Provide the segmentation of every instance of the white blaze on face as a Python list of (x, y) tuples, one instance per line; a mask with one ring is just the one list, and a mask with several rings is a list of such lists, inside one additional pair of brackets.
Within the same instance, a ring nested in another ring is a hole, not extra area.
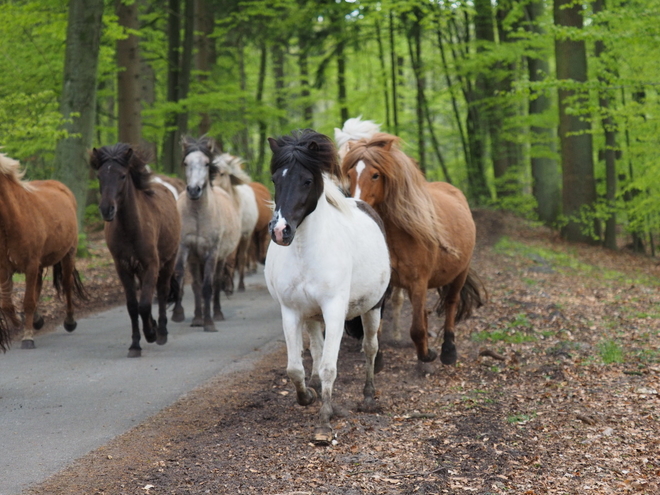
[(360, 160), (357, 165), (356, 168), (357, 177), (356, 180), (356, 187), (354, 195), (354, 198), (359, 199), (360, 199), (361, 191), (359, 184), (360, 184), (360, 178), (366, 167), (364, 161)]
[(186, 172), (187, 184), (190, 186), (195, 186), (204, 187), (208, 173), (207, 166), (209, 159), (202, 151), (194, 151), (185, 156), (184, 162), (186, 163)]
[(275, 240), (278, 244), (282, 242), (283, 238), (283, 231), (285, 228), (287, 223), (285, 219), (281, 214), (281, 210), (277, 210), (275, 213), (276, 220), (273, 229), (273, 233), (275, 236)]

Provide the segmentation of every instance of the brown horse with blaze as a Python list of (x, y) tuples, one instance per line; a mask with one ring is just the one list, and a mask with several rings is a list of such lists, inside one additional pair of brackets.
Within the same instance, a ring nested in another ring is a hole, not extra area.
[(350, 180), (350, 192), (353, 197), (364, 200), (378, 212), (384, 222), (392, 269), (391, 285), (407, 290), (412, 304), (412, 325), (410, 331), (420, 361), (431, 362), (438, 356), (435, 350), (429, 348), (426, 303), (428, 289), (437, 288), (441, 298), (441, 308), (445, 313), (444, 336), (440, 357), (443, 364), (454, 364), (457, 358), (454, 329), (455, 323), (470, 315), (472, 309), (482, 304), (482, 285), (469, 269), (476, 238), (476, 229), (467, 200), (459, 189), (445, 182), (427, 182), (415, 162), (399, 148), (399, 137), (379, 132), (368, 140), (352, 143), (342, 163), (342, 171)]

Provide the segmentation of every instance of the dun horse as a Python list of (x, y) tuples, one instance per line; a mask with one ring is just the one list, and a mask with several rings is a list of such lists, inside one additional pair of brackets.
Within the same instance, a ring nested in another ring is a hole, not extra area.
[(72, 297), (72, 293), (85, 300), (86, 296), (75, 265), (75, 258), (78, 241), (78, 233), (75, 197), (65, 185), (55, 180), (23, 182), (19, 162), (0, 153), (0, 350), (6, 350), (10, 342), (11, 329), (21, 327), (21, 322), (12, 302), (13, 283), (12, 278), (14, 273), (25, 273), (25, 292), (23, 300), (24, 320), (24, 332), (21, 348), (34, 349), (34, 329), (40, 329), (45, 321), (36, 310), (42, 288), (44, 268), (53, 265), (53, 283), (59, 295), (63, 287), (66, 303), (65, 329), (70, 332), (76, 328)]
[[(380, 324), (380, 306), (391, 275), (387, 247), (380, 221), (368, 205), (344, 196), (328, 176), (339, 172), (335, 147), (328, 137), (310, 130), (306, 130), (277, 140), (269, 139), (272, 152), (271, 170), (275, 189), (275, 211), (270, 224), (272, 239), (266, 259), (265, 274), (269, 292), (280, 304), (288, 357), (287, 373), (296, 388), (298, 404), (307, 406), (313, 403), (320, 392), (322, 399), (318, 425), (314, 433), (314, 441), (325, 444), (332, 440), (330, 421), (333, 414), (332, 395), (345, 319), (362, 316), (365, 333), (363, 344), (366, 361), (366, 379), (363, 392), (366, 408), (374, 408), (374, 362), (378, 347), (377, 334)], [(303, 330), (308, 332), (313, 363), (309, 389), (305, 383), (305, 373), (302, 360)]]
[[(128, 144), (120, 143), (93, 150), (90, 161), (91, 167), (97, 171), (101, 193), (100, 212), (105, 222), (105, 238), (125, 292), (127, 307), (132, 327), (132, 343), (127, 357), (141, 357), (139, 317), (142, 319), (144, 337), (149, 343), (166, 344), (168, 335), (167, 328), (166, 306), (168, 302), (178, 297), (178, 287), (173, 275), (181, 226), (174, 196), (165, 186), (152, 181), (152, 175), (145, 162)], [(155, 290), (157, 294), (159, 315), (157, 325), (152, 316), (152, 303)]]
[[(245, 291), (244, 277), (247, 264), (250, 244), (258, 218), (259, 213), (255, 193), (249, 185), (251, 181), (250, 177), (243, 171), (241, 159), (225, 152), (215, 157), (214, 162), (220, 171), (214, 183), (226, 191), (232, 199), (240, 217), (240, 239), (234, 257), (234, 266), (238, 269), (239, 277), (238, 292)], [(233, 271), (231, 275), (233, 280)]]
[(438, 354), (428, 346), (428, 326), (426, 308), (427, 289), (438, 288), (445, 315), (444, 336), (440, 357), (443, 364), (454, 364), (457, 359), (454, 329), (455, 323), (470, 314), (472, 309), (482, 304), (481, 283), (471, 274), (470, 263), (475, 243), (476, 230), (468, 203), (460, 190), (444, 182), (428, 183), (415, 163), (400, 150), (397, 137), (379, 132), (370, 139), (351, 144), (342, 164), (342, 170), (350, 179), (350, 191), (352, 196), (363, 200), (374, 207), (384, 220), (392, 266), (392, 285), (407, 290), (412, 304), (412, 323), (410, 334), (416, 347), (418, 359), (424, 362), (434, 361)]
[[(182, 286), (186, 263), (191, 273), (195, 304), (194, 315), (191, 326), (203, 326), (205, 331), (212, 332), (216, 331), (214, 320), (219, 321), (224, 320), (220, 302), (220, 286), (225, 260), (235, 251), (240, 235), (240, 220), (239, 215), (229, 195), (221, 188), (213, 185), (213, 181), (219, 170), (214, 161), (216, 153), (216, 145), (212, 138), (204, 136), (198, 140), (191, 137), (185, 137), (182, 143), (184, 156), (183, 160), (187, 181), (186, 195), (181, 195), (178, 201), (178, 208), (182, 221), (182, 228), (178, 259), (176, 265), (176, 278)], [(180, 297), (175, 306), (172, 318), (177, 322), (185, 319)], [(213, 296), (213, 317), (211, 313), (211, 300)]]

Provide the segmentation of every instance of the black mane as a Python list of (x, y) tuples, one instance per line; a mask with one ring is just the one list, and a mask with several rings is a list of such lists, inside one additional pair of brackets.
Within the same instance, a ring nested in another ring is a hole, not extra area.
[(128, 144), (119, 142), (113, 145), (109, 145), (93, 150), (90, 160), (91, 167), (95, 170), (99, 170), (106, 162), (110, 161), (114, 162), (127, 169), (130, 175), (136, 189), (142, 190), (150, 194), (152, 193), (151, 184), (152, 173), (147, 164), (146, 154), (140, 150), (135, 150)]
[(327, 136), (310, 129), (295, 130), (289, 135), (282, 136), (275, 140), (271, 138), (271, 148), (273, 152), (271, 163), (271, 173), (288, 164), (294, 162), (298, 163), (316, 176), (325, 172), (339, 178), (341, 175), (336, 148), (332, 140)]
[(197, 139), (190, 136), (184, 136), (181, 143), (183, 152), (183, 159), (192, 152), (199, 151), (205, 154), (209, 159), (209, 178), (212, 182), (219, 172), (219, 168), (214, 162), (214, 158), (219, 152), (219, 148), (214, 139), (205, 135)]

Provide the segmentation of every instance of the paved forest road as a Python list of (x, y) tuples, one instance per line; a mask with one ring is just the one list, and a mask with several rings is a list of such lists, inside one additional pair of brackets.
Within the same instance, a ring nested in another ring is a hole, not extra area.
[(61, 327), (46, 335), (36, 335), (34, 351), (21, 350), (18, 344), (4, 355), (0, 354), (0, 495), (11, 495), (54, 474), (71, 462), (130, 429), (212, 377), (245, 366), (283, 340), (279, 308), (267, 292), (261, 266), (259, 273), (246, 278), (247, 292), (234, 294), (228, 301), (223, 294), (223, 310), (227, 321), (217, 323), (218, 333), (204, 333), (201, 328), (191, 328), (192, 300), (190, 287), (186, 286), (186, 323), (168, 323), (169, 339), (167, 345), (146, 344), (142, 338), (142, 358), (133, 359), (126, 358), (130, 342), (130, 322), (124, 306), (80, 320), (75, 331), (70, 335)]

